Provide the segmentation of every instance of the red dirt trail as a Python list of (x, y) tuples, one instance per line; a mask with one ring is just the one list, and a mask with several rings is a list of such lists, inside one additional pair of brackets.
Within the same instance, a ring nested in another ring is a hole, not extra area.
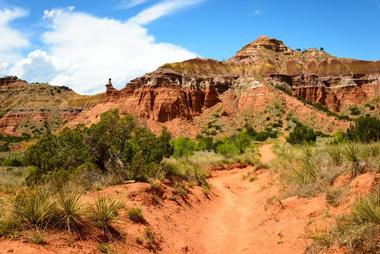
[[(287, 221), (278, 223), (276, 215), (273, 211), (268, 210), (268, 198), (272, 197), (278, 194), (278, 186), (274, 184), (278, 180), (276, 175), (272, 171), (266, 170), (261, 170), (254, 173), (251, 167), (243, 170), (237, 169), (225, 172), (221, 172), (216, 176), (209, 180), (217, 197), (207, 205), (203, 207), (199, 214), (192, 219), (189, 235), (193, 234), (189, 241), (189, 247), (185, 253), (194, 253), (198, 254), (205, 253), (211, 254), (250, 253), (304, 253), (306, 242), (300, 238), (301, 233), (304, 229), (304, 224), (298, 223), (298, 218), (294, 216), (287, 219)], [(272, 149), (272, 145), (264, 145), (260, 148), (261, 160), (262, 163), (268, 163), (275, 158)], [(243, 175), (252, 174), (245, 179)], [(252, 176), (253, 181), (249, 181)]]

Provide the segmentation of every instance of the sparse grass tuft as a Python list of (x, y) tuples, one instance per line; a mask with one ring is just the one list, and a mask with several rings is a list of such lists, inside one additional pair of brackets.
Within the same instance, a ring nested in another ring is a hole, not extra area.
[(341, 188), (329, 188), (326, 193), (326, 200), (328, 204), (334, 206), (338, 206), (341, 198), (342, 198), (343, 193), (343, 189)]
[(31, 235), (29, 239), (30, 241), (31, 242), (35, 244), (42, 245), (48, 244), (47, 243), (44, 236), (41, 232), (37, 231)]
[(129, 219), (136, 223), (140, 223), (142, 224), (146, 223), (146, 221), (145, 219), (141, 208), (135, 207), (137, 208), (132, 208), (128, 210), (128, 215)]
[(116, 254), (116, 253), (112, 248), (109, 243), (99, 243), (98, 245), (98, 249), (100, 253), (109, 254)]

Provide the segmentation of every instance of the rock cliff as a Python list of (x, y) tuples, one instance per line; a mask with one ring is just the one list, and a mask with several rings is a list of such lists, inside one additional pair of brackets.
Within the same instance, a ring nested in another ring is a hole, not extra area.
[(379, 96), (380, 74), (380, 62), (363, 61), (350, 59), (339, 59), (327, 53), (322, 49), (294, 50), (286, 46), (282, 41), (264, 36), (261, 36), (255, 41), (245, 46), (233, 57), (223, 62), (207, 59), (194, 59), (178, 63), (167, 64), (159, 68), (158, 70), (131, 81), (125, 88), (119, 91), (109, 86), (106, 93), (107, 100), (126, 105), (134, 105), (127, 110), (142, 117), (161, 122), (165, 122), (177, 118), (190, 119), (201, 114), (205, 110), (220, 102), (220, 96), (226, 91), (239, 89), (244, 82), (248, 88), (250, 85), (247, 80), (254, 79), (266, 85), (282, 85), (291, 91), (293, 96), (320, 103), (324, 105), (333, 111), (338, 112), (354, 104), (360, 104)]

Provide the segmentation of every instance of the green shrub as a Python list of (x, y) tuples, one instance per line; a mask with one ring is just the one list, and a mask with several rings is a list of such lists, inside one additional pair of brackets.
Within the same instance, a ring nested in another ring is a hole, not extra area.
[(226, 156), (226, 157), (230, 158), (236, 155), (240, 154), (240, 150), (232, 140), (228, 138), (225, 138), (222, 142), (217, 145), (216, 149), (217, 153), (219, 153)]
[[(28, 184), (35, 184), (44, 181), (48, 182), (59, 179), (60, 184), (65, 184), (66, 181), (72, 179), (71, 175), (83, 170), (88, 172), (88, 166), (105, 177), (111, 177), (114, 179), (113, 183), (120, 183), (126, 180), (134, 179), (135, 180), (147, 181), (150, 177), (160, 173), (160, 167), (156, 167), (164, 157), (172, 156), (173, 148), (170, 143), (171, 136), (167, 129), (163, 129), (161, 135), (157, 136), (150, 132), (147, 128), (139, 127), (133, 117), (130, 116), (120, 117), (118, 110), (112, 110), (101, 114), (99, 122), (88, 128), (83, 126), (78, 126), (73, 129), (64, 129), (59, 135), (48, 134), (44, 136), (35, 144), (28, 148), (25, 154), (25, 164), (35, 167), (30, 169), (27, 179)], [(90, 188), (88, 181), (85, 185)]]
[(235, 146), (239, 151), (240, 155), (241, 154), (251, 145), (252, 139), (248, 132), (244, 131), (240, 131), (239, 133), (230, 137), (235, 145)]
[(47, 244), (47, 243), (44, 236), (41, 232), (38, 231), (34, 233), (30, 236), (30, 239), (29, 237), (30, 242), (35, 243), (33, 244), (43, 245)]
[(366, 143), (378, 141), (380, 140), (380, 120), (374, 117), (366, 116), (362, 117), (361, 117), (356, 121), (355, 125), (351, 125), (347, 132), (347, 136), (350, 140), (355, 141)]
[(356, 176), (361, 173), (360, 158), (360, 150), (358, 145), (354, 143), (351, 143), (346, 146), (344, 150), (344, 154), (346, 158), (351, 164), (351, 172), (352, 176)]
[(352, 106), (351, 108), (350, 106), (351, 115), (356, 116), (356, 115), (360, 115), (361, 111), (360, 110), (357, 106)]
[(183, 137), (180, 137), (176, 138), (171, 141), (171, 145), (172, 145), (174, 150), (173, 155), (173, 156), (177, 158), (182, 157), (188, 157), (192, 155), (197, 148), (197, 144), (192, 139)]
[(326, 193), (326, 200), (329, 205), (336, 206), (338, 205), (343, 193), (343, 189), (341, 188), (329, 188)]
[(288, 137), (286, 139), (288, 143), (293, 144), (302, 144), (307, 143), (305, 144), (310, 144), (315, 142), (317, 138), (317, 133), (312, 129), (300, 123), (297, 123), (295, 128), (290, 132)]
[(20, 159), (16, 158), (7, 158), (3, 160), (2, 163), (3, 166), (14, 167), (20, 167), (22, 165), (22, 161)]
[(341, 216), (337, 218), (336, 225), (329, 230), (325, 230), (322, 232), (312, 232), (310, 238), (314, 240), (314, 245), (320, 248), (327, 248), (334, 245), (344, 246), (354, 253), (377, 253), (380, 242), (380, 238), (376, 237), (380, 234), (380, 191), (379, 189), (367, 197), (359, 199), (354, 205), (350, 214)]
[(341, 164), (343, 161), (343, 155), (339, 145), (331, 145), (326, 148), (326, 152), (327, 152), (330, 158), (334, 165), (341, 165)]
[(214, 150), (215, 146), (214, 145), (214, 141), (212, 137), (209, 137), (201, 135), (197, 135), (196, 139), (197, 143), (197, 145), (196, 150), (201, 151), (209, 151)]
[(0, 152), (6, 152), (10, 151), (10, 148), (9, 143), (2, 143), (4, 144), (0, 144)]

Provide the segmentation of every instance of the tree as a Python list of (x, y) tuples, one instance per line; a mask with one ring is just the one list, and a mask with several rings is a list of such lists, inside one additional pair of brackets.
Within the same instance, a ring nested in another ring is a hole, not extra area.
[(313, 143), (315, 142), (317, 137), (317, 133), (312, 129), (300, 123), (297, 123), (296, 127), (290, 132), (288, 137), (286, 139), (288, 143), (292, 144), (296, 144), (309, 143), (307, 144)]
[(178, 158), (179, 157), (187, 157), (191, 156), (196, 149), (197, 145), (192, 139), (183, 137), (179, 137), (177, 138), (172, 140), (171, 143), (174, 149), (173, 156)]
[(359, 141), (365, 143), (373, 142), (378, 141), (380, 140), (380, 120), (374, 117), (369, 116), (359, 117), (354, 125), (351, 125), (347, 132), (347, 136), (350, 140), (355, 141)]

